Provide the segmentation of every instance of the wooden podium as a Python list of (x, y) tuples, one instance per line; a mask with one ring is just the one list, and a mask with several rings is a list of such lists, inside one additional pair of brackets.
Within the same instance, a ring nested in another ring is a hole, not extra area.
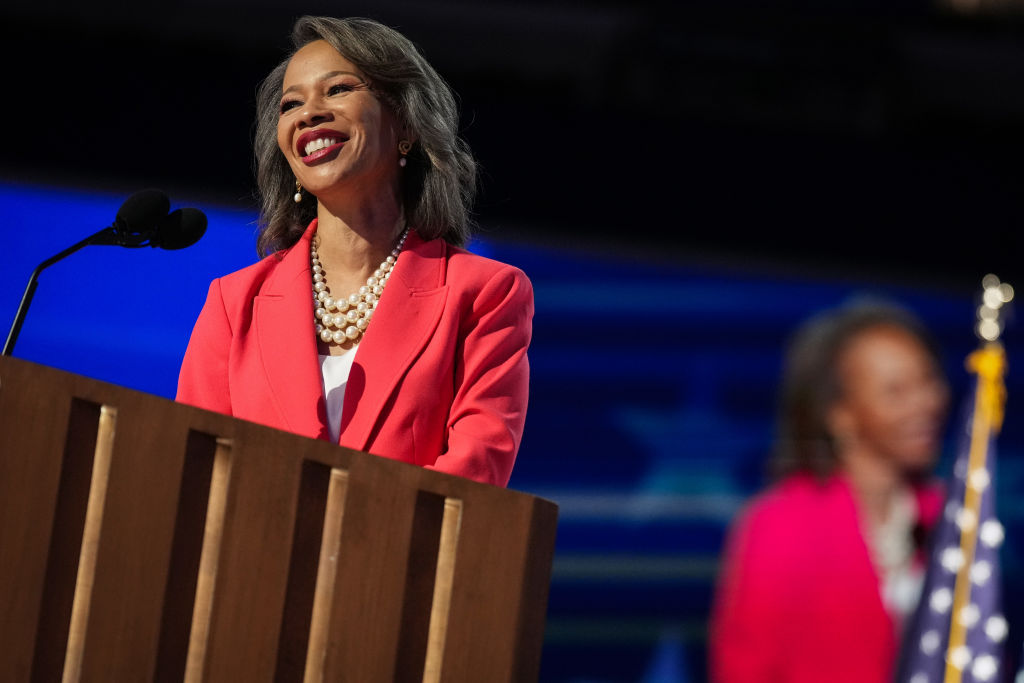
[(0, 681), (487, 681), (535, 680), (538, 674), (557, 513), (549, 501), (334, 446), (12, 358), (0, 357)]

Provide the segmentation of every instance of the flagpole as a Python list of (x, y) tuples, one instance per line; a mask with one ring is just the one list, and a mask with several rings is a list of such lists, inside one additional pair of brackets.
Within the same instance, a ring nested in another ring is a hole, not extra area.
[(982, 487), (971, 483), (977, 481), (977, 472), (985, 472), (990, 440), (1001, 428), (1005, 389), (1003, 378), (1005, 371), (1005, 353), (999, 341), (990, 341), (967, 358), (967, 368), (978, 376), (974, 408), (968, 469), (966, 475), (967, 484), (961, 520), (961, 540), (960, 547), (964, 560), (956, 576), (944, 681), (948, 683), (961, 683), (963, 669), (970, 657), (965, 651), (967, 625), (964, 610), (970, 603), (971, 583), (969, 575), (976, 549)]
[(966, 360), (967, 369), (977, 377), (967, 470), (965, 474), (965, 497), (958, 521), (961, 530), (960, 549), (963, 560), (956, 575), (946, 657), (944, 683), (961, 683), (964, 669), (971, 660), (971, 654), (966, 645), (966, 636), (973, 617), (966, 612), (971, 602), (972, 584), (970, 574), (977, 547), (982, 492), (988, 484), (986, 463), (993, 438), (1001, 429), (1006, 392), (1004, 381), (1006, 366), (1005, 350), (998, 340), (1002, 327), (998, 310), (1013, 298), (1013, 290), (993, 276), (987, 276), (984, 286), (983, 303), (979, 309), (978, 336), (985, 341), (982, 347), (970, 354)]

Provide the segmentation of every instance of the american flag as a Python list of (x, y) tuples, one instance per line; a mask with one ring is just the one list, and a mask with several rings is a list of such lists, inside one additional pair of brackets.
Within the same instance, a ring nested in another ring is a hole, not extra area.
[(905, 634), (896, 679), (897, 683), (982, 683), (1009, 680), (1002, 655), (1009, 625), (1001, 612), (1001, 587), (999, 549), (1004, 539), (1004, 528), (995, 516), (995, 439), (1001, 423), (1005, 391), (1003, 383), (1005, 356), (996, 331), (994, 335), (978, 334), (990, 340), (968, 358), (968, 367), (976, 377), (974, 396), (970, 399), (960, 445), (947, 491), (945, 509), (933, 536), (931, 557), (919, 606)]

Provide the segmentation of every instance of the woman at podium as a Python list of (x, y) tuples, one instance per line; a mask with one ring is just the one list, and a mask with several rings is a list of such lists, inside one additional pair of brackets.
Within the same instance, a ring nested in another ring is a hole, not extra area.
[(372, 20), (302, 17), (293, 28), (294, 52), (270, 73), (259, 89), (255, 149), (261, 206), (258, 263), (213, 281), (191, 336), (179, 376), (178, 401), (386, 457), (502, 486), (507, 484), (523, 431), (528, 394), (527, 348), (531, 337), (533, 298), (531, 285), (521, 270), (464, 251), (476, 181), (476, 165), (466, 143), (457, 136), (458, 114), (452, 92), (410, 41), (397, 32)]
[(923, 538), (940, 513), (943, 498), (929, 477), (940, 447), (948, 393), (934, 346), (924, 328), (906, 312), (889, 306), (863, 303), (830, 311), (810, 321), (797, 333), (789, 349), (782, 389), (778, 448), (774, 465), (780, 480), (748, 506), (731, 531), (724, 558), (710, 634), (711, 678), (715, 683), (780, 682), (884, 683), (890, 681), (903, 621), (916, 607), (925, 571)]

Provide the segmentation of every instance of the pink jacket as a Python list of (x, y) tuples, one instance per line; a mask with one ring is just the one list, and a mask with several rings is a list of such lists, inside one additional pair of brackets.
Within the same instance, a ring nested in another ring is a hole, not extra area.
[[(345, 392), (340, 445), (497, 485), (507, 485), (524, 426), (529, 378), (527, 351), (532, 329), (533, 297), (530, 282), (519, 269), (457, 249), (440, 240), (425, 241), (411, 231), (357, 352)], [(178, 401), (314, 438), (327, 439), (326, 413), (313, 326), (309, 246), (317, 225), (314, 220), (296, 246), (213, 282), (191, 336), (179, 376)]]
[[(737, 522), (727, 543), (712, 620), (709, 646), (712, 682), (723, 683), (882, 683), (891, 680), (899, 634), (881, 599), (879, 578), (869, 554), (849, 482), (839, 474), (821, 484), (809, 475), (794, 475), (756, 499)], [(920, 489), (917, 493), (920, 522), (930, 529), (941, 510), (942, 498), (936, 489)]]

